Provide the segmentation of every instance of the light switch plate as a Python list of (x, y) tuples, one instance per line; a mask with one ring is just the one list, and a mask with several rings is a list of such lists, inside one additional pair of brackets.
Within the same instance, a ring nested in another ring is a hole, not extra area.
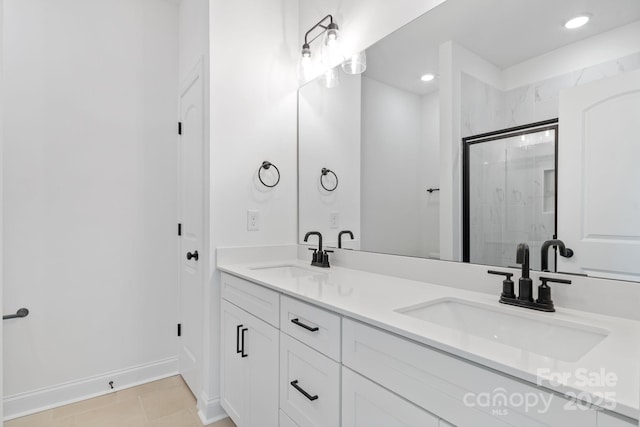
[(259, 211), (255, 210), (248, 210), (247, 213), (247, 231), (258, 231), (259, 229)]
[(339, 213), (337, 212), (331, 212), (330, 215), (329, 222), (329, 226), (331, 229), (335, 229), (339, 228)]

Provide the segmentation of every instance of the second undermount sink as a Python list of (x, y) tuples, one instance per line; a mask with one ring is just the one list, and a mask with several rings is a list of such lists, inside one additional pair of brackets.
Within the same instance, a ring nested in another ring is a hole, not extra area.
[(606, 338), (609, 332), (603, 329), (552, 318), (545, 318), (545, 313), (516, 313), (511, 309), (497, 307), (456, 298), (444, 298), (425, 303), (397, 309), (396, 312), (445, 327), (462, 333), (500, 343), (514, 348), (568, 362), (575, 362)]
[(260, 267), (252, 268), (252, 270), (265, 272), (278, 277), (285, 278), (295, 278), (310, 277), (320, 275), (324, 275), (327, 273), (323, 271), (317, 271), (292, 265), (279, 265), (275, 266)]

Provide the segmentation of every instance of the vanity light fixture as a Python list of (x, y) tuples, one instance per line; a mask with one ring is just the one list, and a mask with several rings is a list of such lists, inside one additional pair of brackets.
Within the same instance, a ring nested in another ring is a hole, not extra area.
[(570, 29), (576, 29), (581, 27), (588, 23), (590, 19), (590, 17), (588, 14), (584, 14), (573, 18), (569, 20), (564, 24), (565, 28)]
[(429, 82), (435, 79), (435, 75), (431, 74), (425, 74), (420, 77), (421, 82), (422, 81), (425, 82)]
[[(330, 67), (336, 65), (343, 60), (340, 55), (339, 32), (339, 27), (334, 21), (332, 15), (329, 14), (313, 26), (305, 33), (304, 43), (302, 47), (300, 63), (300, 76), (305, 78), (311, 75), (312, 59), (312, 54), (310, 44), (323, 35), (321, 53), (321, 61)], [(310, 33), (320, 28), (320, 32), (309, 40)]]

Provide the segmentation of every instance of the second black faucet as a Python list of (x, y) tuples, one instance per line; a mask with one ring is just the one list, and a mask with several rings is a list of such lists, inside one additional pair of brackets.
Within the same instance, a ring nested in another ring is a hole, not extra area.
[(315, 231), (311, 231), (307, 232), (304, 238), (304, 242), (307, 242), (309, 237), (313, 235), (318, 236), (319, 244), (317, 249), (309, 248), (309, 250), (313, 250), (312, 260), (311, 265), (317, 267), (328, 268), (330, 267), (328, 254), (334, 252), (330, 250), (322, 250), (322, 236), (320, 232)]

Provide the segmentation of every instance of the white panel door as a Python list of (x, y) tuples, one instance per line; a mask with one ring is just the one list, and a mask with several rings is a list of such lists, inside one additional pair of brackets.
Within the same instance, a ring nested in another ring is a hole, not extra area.
[(203, 229), (203, 171), (204, 153), (202, 69), (199, 65), (184, 83), (180, 97), (180, 111), (181, 133), (179, 140), (179, 198), (180, 204), (179, 221), (182, 225), (181, 229), (179, 261), (180, 265), (180, 308), (181, 338), (179, 342), (179, 371), (195, 396), (198, 396), (200, 391), (201, 359), (203, 336), (202, 328), (203, 298), (203, 266), (204, 256), (202, 243)]
[(640, 280), (640, 187), (640, 145), (637, 140), (640, 133), (640, 71), (635, 71), (573, 88), (560, 95), (560, 134), (558, 148), (558, 237), (574, 250), (574, 257), (567, 259), (562, 257), (558, 261), (558, 270), (604, 277), (634, 280)]

